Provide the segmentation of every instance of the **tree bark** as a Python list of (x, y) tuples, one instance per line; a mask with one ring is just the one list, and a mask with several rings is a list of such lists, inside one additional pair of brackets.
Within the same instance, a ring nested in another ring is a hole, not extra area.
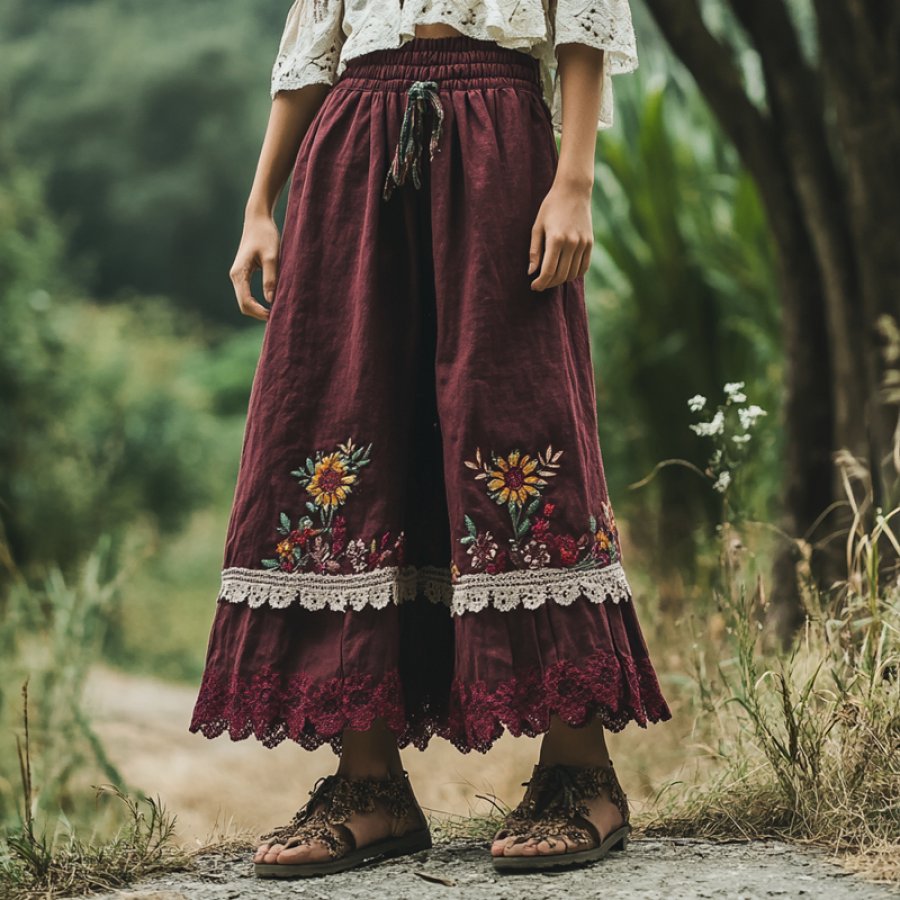
[[(646, 0), (667, 41), (688, 69), (758, 186), (774, 234), (782, 299), (785, 364), (784, 426), (786, 433), (783, 528), (797, 538), (814, 539), (813, 526), (840, 496), (831, 454), (842, 446), (868, 458), (873, 447), (887, 448), (866, 424), (865, 408), (872, 408), (874, 379), (871, 311), (867, 315), (858, 300), (866, 241), (855, 240), (851, 223), (854, 205), (831, 147), (825, 87), (831, 83), (805, 60), (792, 22), (781, 0), (730, 0), (731, 6), (761, 58), (767, 91), (767, 111), (757, 108), (747, 95), (730, 51), (708, 31), (696, 0)], [(773, 599), (775, 620), (786, 639), (802, 619), (796, 575), (796, 544), (786, 543), (775, 557)], [(827, 552), (813, 555), (814, 572), (823, 586), (832, 583), (836, 574)], [(834, 61), (834, 74), (848, 78), (847, 62)], [(892, 27), (894, 13), (885, 9), (885, 17)], [(858, 104), (846, 112), (859, 114)]]
[(834, 112), (834, 132), (841, 157), (847, 201), (849, 241), (860, 264), (854, 295), (847, 300), (859, 310), (863, 346), (857, 361), (866, 385), (860, 417), (867, 429), (868, 451), (863, 453), (872, 470), (876, 505), (890, 503), (886, 461), (890, 452), (892, 428), (887, 409), (879, 400), (883, 369), (879, 352), (878, 318), (884, 314), (900, 317), (900, 161), (900, 5), (890, 0), (847, 0), (841, 3), (815, 0), (822, 69)]

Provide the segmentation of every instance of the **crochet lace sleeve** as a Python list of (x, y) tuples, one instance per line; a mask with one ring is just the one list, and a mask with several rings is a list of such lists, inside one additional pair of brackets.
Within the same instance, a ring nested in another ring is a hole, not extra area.
[(312, 84), (334, 84), (340, 53), (345, 37), (342, 26), (343, 20), (343, 0), (295, 0), (288, 14), (277, 57), (272, 70), (271, 87), (272, 99), (281, 90), (293, 90)]
[[(612, 76), (634, 71), (638, 65), (636, 42), (628, 0), (556, 0), (553, 12), (554, 36), (554, 47), (569, 43), (584, 44), (604, 51), (603, 78), (598, 128), (610, 128), (613, 123), (613, 93)], [(553, 112), (555, 126), (560, 127), (561, 106), (560, 87), (558, 77), (554, 86)]]

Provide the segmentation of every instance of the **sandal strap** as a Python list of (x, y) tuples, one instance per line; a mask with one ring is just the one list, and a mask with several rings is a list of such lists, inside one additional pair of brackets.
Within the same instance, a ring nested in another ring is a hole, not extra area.
[(285, 849), (298, 845), (318, 841), (325, 845), (331, 858), (336, 859), (345, 855), (356, 847), (356, 842), (352, 832), (343, 824), (328, 822), (323, 816), (315, 815), (298, 827), (284, 840)]
[(622, 815), (625, 824), (629, 824), (630, 814), (627, 797), (620, 784), (611, 762), (609, 766), (582, 767), (559, 764), (535, 764), (531, 778), (522, 785), (529, 788), (524, 799), (504, 818), (503, 825), (497, 835), (498, 840), (515, 833), (516, 844), (530, 839), (547, 840), (564, 835), (579, 843), (589, 839), (599, 845), (601, 838), (596, 826), (588, 819), (589, 809), (585, 801), (599, 796), (605, 789)]
[(355, 778), (334, 774), (320, 777), (310, 792), (310, 798), (294, 815), (290, 822), (272, 829), (259, 837), (259, 841), (284, 843), (289, 846), (318, 839), (327, 846), (332, 857), (342, 856), (356, 844), (352, 834), (345, 824), (356, 812), (369, 813), (376, 811), (376, 803), (381, 803), (392, 817), (403, 818), (414, 808), (407, 770), (403, 770), (402, 774), (379, 779), (373, 777)]

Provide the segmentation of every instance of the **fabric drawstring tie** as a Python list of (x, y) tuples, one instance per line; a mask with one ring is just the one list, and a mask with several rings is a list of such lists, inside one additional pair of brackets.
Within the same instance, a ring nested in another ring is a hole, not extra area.
[(407, 91), (407, 103), (396, 150), (384, 184), (383, 195), (384, 200), (389, 199), (395, 187), (402, 185), (411, 172), (413, 184), (417, 190), (421, 187), (420, 169), (420, 160), (422, 148), (423, 122), (427, 104), (431, 105), (433, 112), (433, 118), (429, 143), (429, 161), (437, 150), (441, 134), (444, 113), (438, 93), (438, 84), (434, 81), (414, 81)]

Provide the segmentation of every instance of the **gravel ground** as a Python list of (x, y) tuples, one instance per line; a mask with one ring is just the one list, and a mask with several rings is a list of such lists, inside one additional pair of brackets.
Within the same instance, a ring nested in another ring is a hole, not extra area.
[(561, 900), (571, 898), (674, 900), (704, 898), (751, 900), (758, 898), (815, 898), (819, 900), (877, 900), (900, 897), (900, 892), (889, 887), (868, 883), (832, 864), (822, 853), (777, 842), (713, 844), (705, 841), (640, 839), (632, 842), (625, 854), (614, 854), (598, 864), (555, 874), (494, 874), (484, 845), (470, 840), (437, 845), (430, 851), (332, 876), (285, 881), (254, 878), (245, 852), (198, 856), (193, 870), (162, 877), (129, 890), (105, 895), (104, 900), (230, 900), (237, 898), (274, 898), (301, 897), (310, 900), (370, 900), (383, 897), (392, 900), (452, 900), (459, 897), (468, 900)]

